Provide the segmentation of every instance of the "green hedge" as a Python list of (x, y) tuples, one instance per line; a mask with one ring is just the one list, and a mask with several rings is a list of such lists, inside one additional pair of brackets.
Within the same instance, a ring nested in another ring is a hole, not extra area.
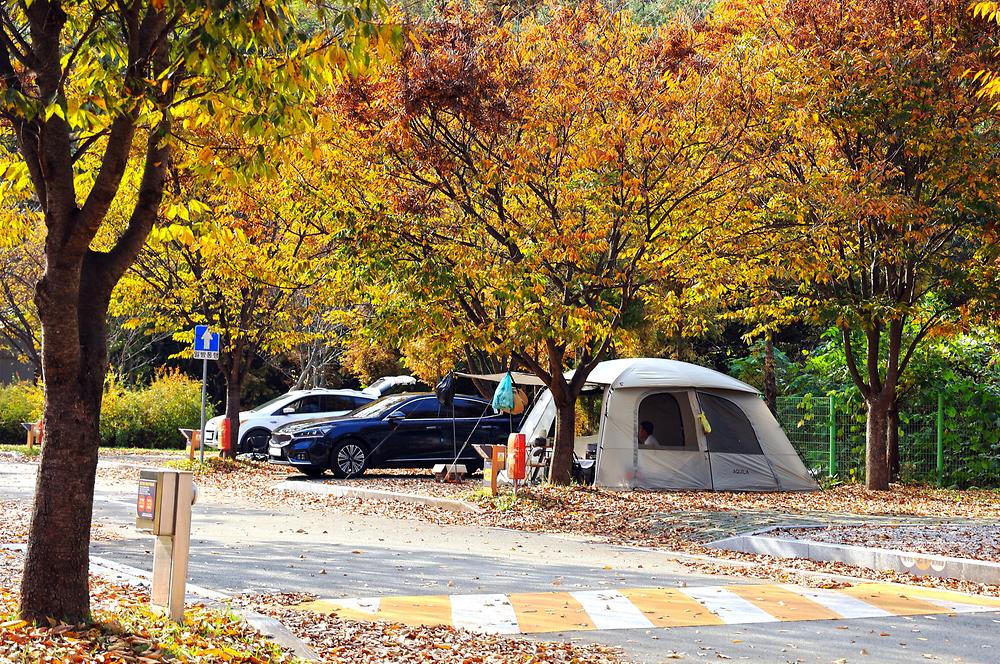
[[(103, 400), (100, 432), (102, 446), (148, 448), (184, 448), (184, 441), (177, 429), (197, 427), (200, 413), (200, 383), (177, 372), (164, 372), (157, 375), (149, 386), (129, 390), (111, 379)], [(0, 442), (22, 442), (25, 435), (20, 422), (37, 420), (41, 413), (43, 397), (41, 387), (25, 383), (0, 387)]]

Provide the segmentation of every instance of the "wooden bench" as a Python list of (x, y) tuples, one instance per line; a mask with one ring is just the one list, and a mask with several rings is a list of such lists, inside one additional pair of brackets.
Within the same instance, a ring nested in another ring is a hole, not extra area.
[(38, 422), (23, 422), (21, 423), (26, 432), (26, 444), (28, 451), (32, 451), (35, 443), (42, 444), (43, 432), (40, 421)]

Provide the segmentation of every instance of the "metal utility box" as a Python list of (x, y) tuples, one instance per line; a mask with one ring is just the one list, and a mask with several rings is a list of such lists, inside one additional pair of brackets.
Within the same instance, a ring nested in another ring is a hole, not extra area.
[(158, 469), (145, 469), (140, 471), (136, 504), (136, 527), (139, 531), (154, 535), (172, 535), (175, 524), (174, 512), (179, 478), (177, 472)]
[(197, 493), (191, 472), (166, 469), (144, 469), (140, 471), (136, 501), (136, 528), (140, 531), (156, 536), (154, 547), (153, 576), (151, 587), (151, 604), (156, 608), (164, 608), (169, 617), (182, 622), (183, 616), (191, 521), (191, 507), (195, 502)]

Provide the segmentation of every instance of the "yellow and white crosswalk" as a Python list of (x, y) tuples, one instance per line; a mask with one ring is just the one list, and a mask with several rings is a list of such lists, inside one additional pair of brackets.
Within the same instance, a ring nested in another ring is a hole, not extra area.
[(584, 630), (605, 630), (863, 618), (951, 613), (1000, 612), (1000, 599), (928, 588), (871, 583), (833, 590), (784, 585), (742, 585), (573, 591), (569, 592), (501, 593), (321, 599), (299, 605), (297, 609), (330, 614), (350, 619), (391, 621), (411, 625), (446, 625), (486, 633), (535, 633)]

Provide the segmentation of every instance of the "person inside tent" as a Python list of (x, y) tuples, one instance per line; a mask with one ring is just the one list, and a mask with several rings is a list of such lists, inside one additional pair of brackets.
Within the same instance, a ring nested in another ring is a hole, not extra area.
[(651, 446), (658, 446), (659, 442), (653, 434), (654, 426), (652, 422), (647, 420), (640, 422), (638, 437), (640, 445)]

